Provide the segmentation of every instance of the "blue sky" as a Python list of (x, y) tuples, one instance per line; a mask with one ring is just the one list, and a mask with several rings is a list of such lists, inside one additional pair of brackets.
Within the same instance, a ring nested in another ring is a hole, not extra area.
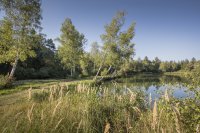
[(73, 23), (79, 31), (84, 34), (88, 41), (87, 43), (86, 50), (90, 50), (90, 44), (95, 41), (101, 43), (100, 35), (104, 32), (104, 25), (109, 23), (118, 10), (125, 10), (127, 13), (126, 18), (126, 22), (123, 28), (124, 31), (132, 22), (136, 22), (136, 35), (133, 41), (135, 44), (136, 54), (135, 58), (147, 56), (152, 59), (156, 56), (163, 60), (181, 60), (186, 58), (190, 59), (193, 57), (200, 59), (200, 0), (43, 0), (42, 3), (43, 17), (42, 24), (43, 28), (43, 32), (50, 38), (54, 39), (60, 35), (60, 31), (61, 25), (66, 18), (71, 18)]

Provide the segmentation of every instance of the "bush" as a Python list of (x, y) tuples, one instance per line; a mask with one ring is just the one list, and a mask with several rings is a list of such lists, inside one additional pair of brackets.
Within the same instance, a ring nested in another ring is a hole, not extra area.
[(5, 75), (0, 75), (0, 89), (6, 86), (7, 84), (8, 79), (8, 75), (4, 76)]
[(42, 78), (49, 78), (50, 77), (49, 72), (50, 72), (50, 68), (46, 67), (42, 67), (41, 69), (40, 67), (39, 73), (39, 77)]

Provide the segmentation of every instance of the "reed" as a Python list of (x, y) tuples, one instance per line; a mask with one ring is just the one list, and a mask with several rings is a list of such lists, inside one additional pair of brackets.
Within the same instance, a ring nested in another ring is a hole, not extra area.
[(55, 131), (57, 129), (61, 122), (62, 122), (63, 118), (59, 120), (54, 129)]
[(78, 133), (82, 123), (82, 120), (81, 120), (78, 125), (77, 132), (75, 133)]
[(180, 113), (177, 107), (173, 106), (172, 106), (174, 113), (173, 112), (175, 124), (176, 129), (175, 127), (177, 133), (181, 133), (180, 122)]
[(149, 107), (151, 107), (152, 99), (151, 92), (149, 95)]
[(169, 98), (168, 91), (169, 90), (165, 89), (164, 97), (165, 101), (169, 102)]
[(108, 122), (106, 122), (105, 129), (104, 128), (104, 133), (109, 133), (110, 127), (110, 123)]
[(28, 100), (30, 101), (32, 98), (32, 88), (31, 86), (28, 90)]
[(57, 109), (62, 102), (60, 99), (53, 110), (52, 117), (53, 119), (56, 113)]
[[(85, 133), (90, 132), (102, 132), (106, 133), (113, 132), (145, 132), (149, 133), (154, 132), (154, 133), (179, 132), (177, 133), (199, 131), (199, 124), (194, 125), (194, 129), (187, 129), (184, 120), (184, 115), (181, 111), (182, 108), (176, 103), (180, 103), (168, 96), (167, 90), (165, 90), (164, 96), (159, 99), (155, 100), (152, 108), (151, 105), (152, 99), (150, 94), (146, 97), (142, 97), (141, 92), (136, 92), (129, 88), (127, 89), (126, 93), (120, 93), (113, 94), (113, 90), (103, 87), (92, 87), (85, 84), (79, 84), (73, 88), (63, 85), (51, 86), (47, 89), (38, 92), (32, 91), (31, 99), (22, 103), (10, 106), (5, 106), (1, 111), (0, 115), (1, 119), (0, 124), (0, 132), (57, 132), (61, 133), (76, 132), (81, 132)], [(47, 95), (48, 97), (39, 102), (34, 101), (34, 94), (41, 93), (39, 96)]]
[(33, 113), (33, 109), (35, 105), (34, 102), (29, 110), (28, 108), (27, 116), (30, 123), (31, 125), (32, 121)]
[(157, 111), (157, 104), (156, 100), (155, 100), (152, 113), (152, 128), (155, 130), (157, 123), (158, 112)]

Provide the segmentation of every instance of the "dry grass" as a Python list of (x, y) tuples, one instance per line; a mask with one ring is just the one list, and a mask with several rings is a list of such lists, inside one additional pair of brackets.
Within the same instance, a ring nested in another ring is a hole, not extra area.
[[(145, 97), (139, 92), (134, 92), (130, 89), (128, 89), (128, 93), (113, 94), (109, 88), (95, 87), (83, 84), (79, 84), (73, 88), (72, 88), (67, 85), (62, 85), (52, 86), (48, 89), (43, 89), (39, 92), (34, 92), (29, 88), (27, 95), (27, 100), (23, 101), (23, 102), (1, 107), (0, 114), (1, 121), (0, 122), (0, 132), (61, 132), (65, 133), (82, 132), (86, 133), (91, 132), (102, 132), (106, 133), (113, 132), (124, 132), (159, 133), (178, 132), (176, 133), (189, 132), (183, 125), (184, 124), (181, 120), (182, 115), (178, 105), (174, 105), (171, 101), (166, 90), (162, 98), (154, 101), (153, 108), (148, 107), (150, 106), (152, 101), (151, 96), (144, 101)], [(199, 124), (196, 124), (194, 131), (199, 131)]]
[(154, 103), (152, 115), (153, 116), (152, 119), (152, 128), (155, 129), (158, 122), (157, 123), (158, 119), (157, 121), (158, 114), (157, 109), (157, 102), (155, 101)]
[(105, 126), (104, 133), (109, 133), (110, 125), (111, 124), (107, 122)]

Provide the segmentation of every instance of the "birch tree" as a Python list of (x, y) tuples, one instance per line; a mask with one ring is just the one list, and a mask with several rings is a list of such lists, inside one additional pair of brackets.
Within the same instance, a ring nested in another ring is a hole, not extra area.
[(133, 57), (134, 53), (134, 45), (132, 42), (132, 40), (135, 34), (134, 32), (135, 28), (135, 23), (132, 23), (129, 28), (125, 31), (121, 31), (125, 21), (125, 12), (118, 12), (116, 16), (114, 17), (110, 23), (110, 24), (105, 25), (105, 33), (101, 35), (102, 43), (103, 41), (103, 47), (102, 51), (103, 55), (102, 61), (98, 71), (94, 79), (98, 76), (101, 70), (104, 65), (109, 66), (108, 71), (113, 67), (113, 68), (116, 71), (124, 67), (122, 66)]
[(76, 67), (79, 65), (81, 58), (82, 55), (83, 57), (83, 47), (86, 41), (86, 40), (84, 37), (84, 35), (78, 32), (75, 27), (72, 23), (71, 19), (66, 19), (62, 25), (61, 30), (61, 34), (59, 38), (57, 39), (60, 43), (60, 45), (58, 48), (58, 57), (60, 58), (61, 62), (65, 68), (70, 68), (71, 70), (71, 76), (75, 76), (74, 75), (76, 71)]
[(16, 68), (19, 61), (23, 61), (27, 59), (29, 57), (34, 57), (35, 55), (34, 51), (32, 49), (33, 44), (32, 43), (33, 38), (36, 33), (37, 30), (40, 29), (40, 20), (42, 19), (41, 14), (41, 1), (39, 0), (0, 0), (0, 4), (1, 8), (5, 12), (5, 16), (3, 20), (1, 20), (0, 25), (1, 23), (0, 34), (1, 41), (0, 44), (0, 52), (1, 56), (0, 59), (0, 63), (4, 63), (6, 62), (11, 64), (12, 66), (11, 72), (9, 73), (9, 77), (8, 81), (10, 81), (13, 79)]

